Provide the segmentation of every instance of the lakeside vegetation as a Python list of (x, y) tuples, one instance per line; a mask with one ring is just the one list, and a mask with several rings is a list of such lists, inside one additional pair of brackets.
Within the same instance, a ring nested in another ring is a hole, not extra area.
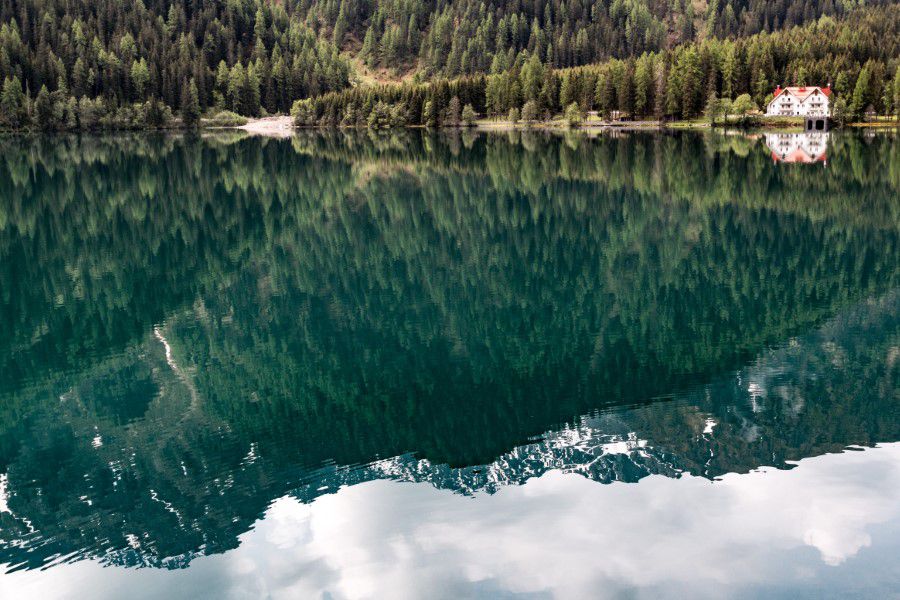
[(765, 106), (777, 82), (807, 84), (832, 82), (836, 97), (833, 108), (837, 122), (860, 119), (870, 106), (880, 114), (896, 114), (900, 105), (900, 6), (854, 12), (841, 22), (828, 18), (793, 29), (732, 40), (709, 39), (627, 59), (562, 70), (550, 68), (535, 54), (521, 54), (512, 69), (495, 75), (478, 75), (451, 80), (437, 80), (424, 84), (411, 83), (362, 86), (296, 102), (292, 110), (297, 125), (370, 126), (369, 117), (373, 112), (392, 114), (393, 119), (375, 121), (380, 125), (456, 126), (467, 123), (461, 112), (468, 106), (474, 113), (524, 122), (546, 121), (560, 114), (571, 125), (581, 124), (587, 111), (595, 111), (604, 119), (688, 120), (705, 115), (713, 121), (730, 113), (744, 117)]
[(253, 0), (180, 2), (149, 0), (122, 3), (116, 0), (1, 0), (0, 5), (0, 80), (4, 85), (0, 121), (9, 129), (32, 127), (49, 130), (112, 128), (153, 128), (176, 125), (172, 115), (181, 115), (178, 126), (194, 126), (199, 113), (232, 110), (245, 116), (288, 111), (293, 100), (349, 86), (351, 66), (335, 45), (319, 38), (295, 13), (295, 5)]
[[(9, 129), (70, 130), (192, 128), (227, 110), (246, 117), (291, 112), (298, 124), (381, 128), (407, 125), (449, 127), (471, 124), (478, 118), (500, 118), (527, 123), (559, 118), (574, 124), (595, 111), (603, 119), (689, 120), (705, 115), (714, 119), (729, 106), (741, 106), (740, 116), (763, 107), (775, 84), (834, 84), (838, 122), (857, 120), (870, 108), (879, 115), (896, 115), (900, 104), (900, 5), (877, 2), (851, 9), (851, 3), (810, 1), (798, 3), (733, 0), (710, 3), (705, 15), (694, 15), (692, 3), (622, 2), (591, 4), (581, 0), (552, 0), (546, 3), (488, 5), (456, 0), (439, 7), (374, 0), (274, 2), (245, 0), (223, 3), (204, 0), (188, 5), (158, 0), (123, 6), (110, 0), (28, 0), (0, 2), (0, 127)], [(359, 69), (374, 69), (389, 79), (403, 74), (403, 83), (375, 83)]]

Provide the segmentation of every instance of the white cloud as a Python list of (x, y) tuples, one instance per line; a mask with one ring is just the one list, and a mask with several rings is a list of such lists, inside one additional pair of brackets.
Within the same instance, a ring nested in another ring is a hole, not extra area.
[(495, 495), (460, 496), (425, 485), (376, 481), (349, 487), (305, 505), (287, 497), (275, 501), (254, 530), (244, 534), (240, 548), (227, 554), (198, 559), (185, 571), (102, 569), (91, 561), (59, 566), (43, 572), (23, 572), (0, 577), (0, 596), (5, 598), (66, 596), (91, 597), (277, 597), (294, 598), (321, 597), (324, 591), (336, 598), (403, 598), (496, 595), (505, 592), (574, 598), (611, 596), (624, 589), (639, 595), (720, 595), (777, 582), (792, 586), (815, 585), (818, 575), (843, 568), (855, 581), (867, 562), (851, 560), (873, 542), (872, 530), (887, 522), (895, 532), (900, 521), (900, 442), (869, 450), (806, 459), (789, 472), (770, 469), (742, 475), (728, 475), (715, 483), (688, 475), (677, 480), (653, 475), (636, 484), (601, 485), (574, 474), (553, 471), (522, 486), (504, 488)]

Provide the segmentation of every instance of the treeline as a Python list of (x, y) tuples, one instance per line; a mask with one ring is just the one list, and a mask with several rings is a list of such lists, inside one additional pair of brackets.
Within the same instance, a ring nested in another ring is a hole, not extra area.
[(410, 83), (349, 89), (296, 103), (294, 112), (298, 125), (363, 125), (376, 105), (382, 103), (403, 117), (398, 124), (433, 125), (458, 124), (453, 106), (470, 104), (479, 113), (491, 116), (513, 115), (528, 120), (548, 118), (575, 104), (581, 111), (595, 110), (605, 117), (688, 119), (703, 115), (711, 98), (733, 99), (745, 95), (744, 109), (764, 108), (776, 85), (833, 85), (837, 106), (853, 117), (871, 106), (877, 113), (890, 114), (900, 107), (900, 6), (856, 11), (840, 22), (827, 17), (805, 26), (770, 34), (764, 33), (736, 40), (712, 39), (682, 45), (672, 49), (570, 69), (555, 69), (538, 54), (521, 53), (512, 68), (499, 74), (436, 81), (429, 84)]
[[(555, 113), (577, 101), (580, 108), (686, 118), (701, 113), (711, 92), (730, 97), (747, 92), (760, 104), (776, 82), (831, 79), (839, 91), (851, 91), (870, 60), (867, 85), (860, 97), (880, 110), (897, 102), (884, 95), (884, 83), (896, 69), (898, 6), (854, 8), (853, 0), (714, 0), (701, 15), (687, 0), (618, 0), (608, 3), (593, 0), (493, 3), (458, 0), (442, 4), (389, 0), (246, 0), (181, 2), (153, 0), (124, 4), (115, 0), (0, 0), (0, 82), (3, 86), (0, 127), (50, 129), (141, 128), (196, 124), (200, 114), (229, 110), (247, 116), (288, 111), (295, 100), (349, 89), (353, 70), (348, 56), (355, 56), (371, 68), (416, 72), (415, 80), (398, 91), (379, 91), (371, 106), (354, 91), (341, 101), (340, 115), (326, 114), (328, 124), (363, 123), (378, 126), (459, 122), (468, 103), (470, 121), (476, 113), (505, 114), (512, 109), (536, 116)], [(447, 83), (436, 83), (432, 105), (419, 101), (426, 78), (475, 78), (480, 74), (491, 74), (478, 98), (443, 97)], [(408, 99), (378, 104), (380, 94)], [(590, 64), (584, 71), (558, 71)], [(789, 27), (806, 22), (800, 33)], [(351, 103), (355, 114), (343, 114)]]
[[(478, 73), (498, 73), (512, 68), (521, 52), (538, 55), (550, 67), (568, 67), (641, 54), (700, 39), (748, 36), (763, 32), (785, 29), (817, 19), (824, 15), (840, 15), (862, 3), (851, 0), (712, 0), (700, 12), (691, 0), (618, 0), (607, 2), (592, 0), (500, 1), (458, 0), (447, 2), (414, 2), (407, 0), (301, 0), (299, 10), (305, 13), (311, 26), (337, 44), (357, 52), (369, 67), (403, 71), (419, 69), (423, 75), (452, 77)], [(867, 4), (888, 4), (877, 0)]]
[[(463, 111), (470, 122), (476, 114), (486, 111), (486, 91), (489, 78), (483, 75), (451, 80), (440, 79), (428, 84), (386, 84), (374, 86), (361, 86), (312, 98), (297, 100), (291, 110), (296, 126), (368, 126), (374, 128), (396, 127), (408, 125), (445, 126), (457, 126), (463, 123)], [(388, 115), (383, 120), (379, 115)]]
[(0, 78), (4, 88), (0, 125), (13, 129), (33, 125), (46, 129), (88, 128), (99, 126), (156, 126), (169, 112), (229, 110), (252, 116), (265, 112), (286, 112), (294, 99), (343, 88), (349, 84), (350, 65), (333, 44), (320, 40), (312, 29), (293, 17), (283, 5), (260, 0), (171, 2), (167, 0), (149, 0), (125, 3), (114, 0), (1, 0), (0, 5)]

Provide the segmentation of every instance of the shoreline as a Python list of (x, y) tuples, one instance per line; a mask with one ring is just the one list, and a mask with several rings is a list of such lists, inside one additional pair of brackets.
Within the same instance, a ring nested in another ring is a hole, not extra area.
[[(572, 128), (561, 118), (527, 122), (513, 122), (506, 119), (478, 119), (470, 126), (464, 125), (432, 128), (449, 130), (456, 129), (482, 131), (540, 130), (567, 131), (584, 131), (619, 130), (623, 131), (654, 130), (735, 130), (755, 131), (804, 132), (802, 120), (782, 120), (764, 121), (748, 126), (742, 126), (733, 121), (724, 124), (719, 122), (713, 127), (708, 120), (700, 119), (685, 121), (666, 121), (652, 120), (618, 121), (586, 120), (580, 127)], [(258, 134), (265, 134), (271, 131), (279, 132), (308, 129), (351, 129), (368, 130), (368, 127), (352, 127), (315, 125), (309, 126), (294, 126), (290, 116), (272, 116), (260, 118), (250, 118), (244, 126), (228, 127), (234, 129), (241, 129)], [(892, 120), (880, 120), (869, 122), (847, 122), (842, 128), (881, 129), (893, 129), (900, 128), (900, 121)], [(396, 129), (427, 129), (425, 125), (407, 125)], [(840, 129), (842, 127), (830, 127), (829, 131)]]
[[(431, 129), (488, 132), (535, 131), (596, 133), (600, 132), (673, 131), (718, 131), (728, 132), (741, 131), (749, 133), (805, 133), (801, 123), (781, 121), (764, 122), (744, 127), (736, 123), (718, 124), (712, 126), (707, 120), (675, 121), (664, 122), (655, 120), (633, 121), (611, 121), (589, 120), (572, 129), (562, 118), (548, 120), (525, 122), (513, 122), (506, 119), (480, 119), (470, 126), (437, 127)], [(154, 129), (125, 129), (121, 128), (59, 131), (31, 130), (0, 130), (0, 134), (12, 135), (19, 134), (64, 133), (83, 134), (169, 132), (192, 132), (202, 133), (232, 131), (242, 131), (252, 136), (283, 138), (291, 137), (296, 131), (309, 130), (328, 130), (389, 131), (393, 129), (430, 129), (422, 125), (409, 125), (393, 128), (371, 129), (367, 127), (351, 127), (318, 125), (306, 126), (294, 126), (292, 117), (284, 114), (257, 118), (246, 118), (246, 123), (239, 125), (205, 125), (192, 129), (176, 126)], [(826, 131), (853, 130), (877, 130), (881, 131), (900, 130), (900, 121), (881, 119), (874, 121), (847, 122), (841, 127), (832, 127)]]
[(287, 115), (278, 115), (269, 117), (255, 118), (248, 118), (247, 124), (233, 127), (225, 127), (228, 129), (236, 129), (245, 131), (252, 135), (259, 135), (269, 137), (287, 137), (291, 136), (295, 128), (293, 124), (293, 119)]
[[(667, 122), (654, 120), (638, 121), (589, 121), (576, 128), (570, 128), (561, 118), (547, 121), (521, 122), (512, 122), (508, 120), (478, 120), (473, 128), (482, 131), (543, 130), (586, 131), (642, 131), (687, 130), (723, 130), (728, 131), (739, 130), (751, 132), (765, 131), (786, 133), (805, 132), (801, 122), (788, 122), (782, 121), (762, 122), (748, 126), (742, 126), (734, 122), (722, 124), (718, 122), (715, 126), (704, 120), (680, 121), (671, 121)], [(849, 128), (862, 129), (900, 129), (900, 121), (876, 121), (874, 122), (849, 122), (840, 127), (831, 127), (826, 131), (832, 131)]]
[[(614, 122), (594, 120), (583, 123), (580, 127), (571, 128), (561, 119), (527, 122), (514, 122), (503, 119), (479, 119), (472, 126), (442, 127), (432, 128), (436, 130), (466, 130), (483, 132), (538, 131), (567, 132), (662, 131), (672, 130), (717, 131), (727, 132), (742, 131), (750, 133), (770, 132), (787, 133), (804, 133), (802, 123), (778, 121), (743, 127), (735, 123), (711, 125), (708, 121), (702, 120), (664, 122), (655, 120)], [(245, 125), (230, 127), (219, 127), (215, 129), (243, 130), (255, 135), (278, 137), (289, 137), (294, 131), (311, 130), (371, 130), (367, 127), (299, 126), (294, 126), (289, 116), (275, 116), (248, 120)], [(842, 127), (832, 127), (828, 131), (844, 129), (864, 129), (893, 130), (900, 129), (900, 121), (884, 121), (847, 123)], [(394, 129), (428, 129), (422, 125), (408, 125)], [(390, 127), (371, 131), (391, 131)]]

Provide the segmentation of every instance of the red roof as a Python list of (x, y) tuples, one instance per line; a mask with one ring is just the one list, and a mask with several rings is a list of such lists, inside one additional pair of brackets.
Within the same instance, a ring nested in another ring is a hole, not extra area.
[(830, 97), (831, 93), (830, 85), (823, 88), (818, 86), (791, 86), (783, 88), (779, 86), (775, 89), (773, 100), (785, 92), (789, 92), (798, 98), (798, 100), (802, 102), (816, 91), (819, 91), (827, 97)]

